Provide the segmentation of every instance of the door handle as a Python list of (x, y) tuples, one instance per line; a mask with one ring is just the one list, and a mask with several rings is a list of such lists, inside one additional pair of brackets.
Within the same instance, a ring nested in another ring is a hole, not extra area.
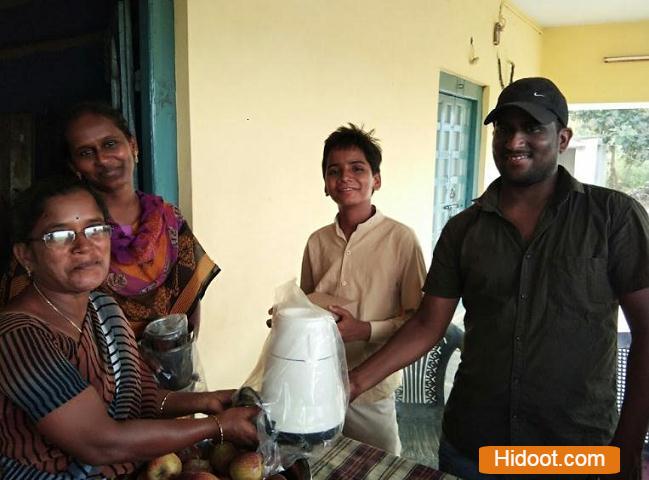
[(446, 210), (451, 210), (451, 209), (459, 207), (461, 205), (458, 203), (454, 203), (452, 204), (448, 204), (443, 206), (442, 208)]

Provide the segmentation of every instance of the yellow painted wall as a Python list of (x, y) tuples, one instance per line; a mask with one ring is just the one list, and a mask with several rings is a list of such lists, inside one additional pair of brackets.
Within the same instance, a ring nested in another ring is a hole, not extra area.
[(640, 22), (549, 28), (544, 30), (543, 41), (542, 70), (543, 74), (555, 80), (571, 103), (645, 102), (649, 101), (649, 62), (617, 63), (607, 64), (603, 62), (604, 56), (649, 55), (649, 21)]
[[(203, 323), (200, 341), (202, 358), (211, 388), (239, 386), (255, 363), (267, 332), (264, 322), (273, 300), (274, 287), (299, 274), (302, 252), (309, 233), (333, 220), (337, 207), (324, 195), (320, 166), (323, 141), (329, 133), (348, 121), (374, 128), (383, 145), (382, 188), (375, 195), (375, 203), (383, 212), (415, 228), (428, 261), (431, 255), (432, 210), (438, 85), (440, 69), (487, 87), (486, 107), (494, 104), (500, 89), (491, 29), (498, 16), (499, 0), (327, 0), (176, 0), (176, 34), (182, 36), (176, 47), (180, 108), (186, 108), (179, 130), (180, 159), (181, 179), (181, 209), (192, 212), (193, 228), (206, 250), (223, 270), (210, 287), (203, 302)], [(499, 49), (503, 62), (514, 61), (516, 77), (539, 74), (541, 58), (541, 34), (530, 22), (505, 7), (506, 26)], [(469, 64), (471, 36), (479, 61)], [(482, 155), (485, 159), (488, 131), (484, 129)]]

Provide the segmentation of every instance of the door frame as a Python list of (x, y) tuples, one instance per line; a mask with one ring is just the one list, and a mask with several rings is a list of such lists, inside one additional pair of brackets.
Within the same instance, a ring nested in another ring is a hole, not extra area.
[(177, 135), (176, 110), (174, 12), (173, 0), (139, 0), (140, 82), (141, 134), (140, 145), (146, 162), (142, 168), (143, 190), (162, 196), (166, 201), (178, 205), (179, 197), (178, 188)]

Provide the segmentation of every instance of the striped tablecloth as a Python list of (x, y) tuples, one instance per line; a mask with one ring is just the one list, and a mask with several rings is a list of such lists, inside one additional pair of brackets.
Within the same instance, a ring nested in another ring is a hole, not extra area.
[(411, 460), (389, 454), (381, 450), (340, 435), (331, 446), (314, 452), (313, 456), (309, 460), (313, 480), (433, 480), (442, 479), (446, 480), (457, 479), (456, 477), (417, 463)]

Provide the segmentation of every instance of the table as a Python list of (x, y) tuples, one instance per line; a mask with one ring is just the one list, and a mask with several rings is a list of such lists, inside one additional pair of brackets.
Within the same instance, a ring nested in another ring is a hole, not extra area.
[(313, 480), (436, 480), (440, 479), (453, 480), (459, 478), (417, 463), (409, 459), (392, 455), (381, 450), (340, 435), (329, 447), (315, 450), (309, 461)]

